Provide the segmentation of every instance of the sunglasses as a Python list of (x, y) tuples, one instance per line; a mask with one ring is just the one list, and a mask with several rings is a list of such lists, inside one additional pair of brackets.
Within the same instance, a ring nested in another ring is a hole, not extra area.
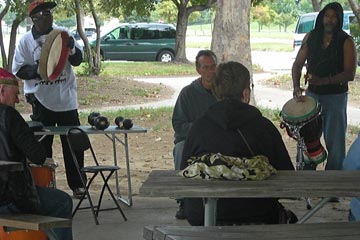
[(39, 12), (38, 12), (33, 16), (32, 17), (33, 21), (34, 19), (36, 20), (38, 18), (50, 16), (53, 12), (53, 10), (51, 9), (45, 9), (43, 10)]

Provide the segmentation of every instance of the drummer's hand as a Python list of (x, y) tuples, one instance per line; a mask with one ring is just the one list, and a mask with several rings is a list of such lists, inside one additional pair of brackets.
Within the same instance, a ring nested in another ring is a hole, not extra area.
[(303, 94), (304, 90), (303, 88), (299, 87), (295, 87), (293, 91), (293, 98), (297, 100), (298, 101), (302, 101), (304, 96)]

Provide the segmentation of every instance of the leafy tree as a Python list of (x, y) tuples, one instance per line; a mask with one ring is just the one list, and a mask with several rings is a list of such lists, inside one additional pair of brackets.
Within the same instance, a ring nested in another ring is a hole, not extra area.
[(5, 6), (2, 6), (0, 3), (1, 9), (2, 7), (0, 14), (0, 40), (1, 54), (3, 66), (3, 68), (10, 70), (7, 67), (7, 59), (6, 52), (4, 46), (3, 32), (2, 27), (2, 21), (4, 17), (8, 12), (10, 8), (10, 1), (6, 1)]
[(271, 4), (273, 8), (273, 9), (276, 13), (276, 15), (274, 19), (276, 24), (277, 23), (280, 27), (280, 31), (281, 31), (281, 27), (283, 27), (285, 32), (287, 31), (287, 27), (293, 23), (296, 19), (298, 14), (297, 12), (296, 5), (294, 0), (284, 0), (282, 1), (275, 1)]
[(275, 14), (275, 12), (268, 6), (261, 5), (254, 7), (251, 11), (252, 15), (252, 19), (253, 21), (258, 23), (258, 29), (259, 33), (261, 31), (263, 26), (267, 26), (273, 21)]
[[(349, 5), (350, 3), (351, 8), (353, 11), (357, 20), (357, 23), (360, 30), (360, 9), (357, 1), (353, 0), (349, 0)], [(360, 33), (358, 36), (360, 37)], [(360, 44), (359, 45), (360, 47)]]
[[(3, 38), (0, 39), (0, 42), (2, 50), (1, 49), (3, 64), (3, 68), (7, 69), (7, 70), (11, 71), (12, 66), (12, 62), (15, 50), (15, 46), (16, 40), (17, 30), (19, 26), (24, 20), (27, 16), (27, 11), (28, 7), (24, 8), (24, 3), (26, 6), (32, 1), (30, 0), (14, 0), (10, 1), (9, 0), (5, 3), (10, 4), (9, 11), (15, 15), (15, 17), (12, 22), (11, 26), (10, 39), (7, 57), (5, 51), (3, 48), (4, 46)], [(3, 35), (2, 28), (1, 31), (1, 37), (2, 35)]]
[[(183, 62), (187, 62), (185, 51), (185, 44), (186, 32), (189, 19), (190, 15), (195, 12), (200, 12), (204, 10), (208, 9), (216, 3), (216, 0), (162, 0), (159, 4), (165, 4), (165, 2), (172, 2), (175, 6), (177, 10), (176, 15), (176, 36), (175, 57), (175, 61)], [(120, 3), (124, 15), (128, 15), (134, 10), (139, 14), (147, 15), (152, 10), (154, 10), (156, 5), (159, 1), (155, 0), (138, 0), (134, 1), (124, 0)], [(170, 21), (172, 20), (168, 17), (166, 17)], [(168, 6), (167, 4), (163, 6)]]
[(76, 17), (74, 16), (72, 16), (70, 17), (58, 20), (53, 21), (56, 22), (54, 23), (60, 26), (63, 26), (67, 28), (71, 28), (76, 26)]
[(175, 5), (170, 1), (162, 1), (156, 5), (154, 11), (152, 11), (151, 15), (152, 20), (156, 22), (161, 21), (169, 23), (176, 23), (177, 15), (177, 9)]

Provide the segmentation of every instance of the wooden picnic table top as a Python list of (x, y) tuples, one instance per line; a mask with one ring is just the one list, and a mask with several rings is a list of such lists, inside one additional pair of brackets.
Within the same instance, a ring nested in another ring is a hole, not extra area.
[(18, 171), (22, 171), (23, 169), (23, 164), (19, 162), (12, 162), (8, 161), (0, 160), (0, 172), (5, 172)]
[(147, 179), (140, 188), (140, 196), (147, 197), (172, 197), (176, 198), (181, 197), (234, 198), (251, 198), (249, 197), (259, 198), (264, 197), (289, 198), (305, 196), (310, 197), (360, 197), (360, 171), (331, 170), (323, 171), (279, 171), (265, 180), (259, 181), (240, 181), (214, 180), (194, 179), (182, 177), (177, 175), (177, 171), (171, 170), (154, 170), (149, 175)]

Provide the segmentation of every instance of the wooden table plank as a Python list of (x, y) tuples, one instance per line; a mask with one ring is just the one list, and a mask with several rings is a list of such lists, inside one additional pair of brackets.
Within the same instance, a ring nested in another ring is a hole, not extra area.
[(143, 184), (140, 189), (140, 196), (149, 197), (206, 197), (217, 198), (260, 197), (299, 197), (303, 196), (314, 197), (331, 197), (335, 196), (342, 197), (360, 197), (360, 185), (354, 183), (360, 182), (360, 171), (342, 171), (338, 170), (318, 171), (280, 171), (267, 179), (262, 181), (237, 181), (215, 180), (191, 179), (178, 176), (175, 171), (169, 170), (154, 170), (149, 174), (148, 178)]
[(50, 228), (54, 228), (71, 227), (71, 219), (68, 219), (52, 217), (39, 215), (29, 214), (13, 214), (11, 215), (0, 215), (0, 226), (12, 227), (15, 228), (31, 230), (45, 230)]
[(23, 164), (19, 162), (13, 162), (0, 160), (0, 172), (4, 172), (17, 171), (22, 171), (23, 169)]

